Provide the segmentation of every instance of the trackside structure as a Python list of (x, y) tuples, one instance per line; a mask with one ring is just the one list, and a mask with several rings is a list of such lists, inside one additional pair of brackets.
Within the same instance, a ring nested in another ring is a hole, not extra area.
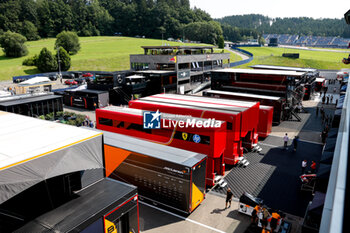
[(191, 90), (196, 87), (201, 83), (206, 81), (210, 74), (210, 71), (229, 67), (230, 61), (230, 53), (214, 53), (214, 46), (141, 46), (144, 50), (144, 54), (140, 54), (130, 55), (130, 69), (134, 71), (141, 71), (148, 70), (148, 72), (169, 71), (175, 72), (175, 76), (172, 83), (176, 84), (176, 92), (183, 94)]

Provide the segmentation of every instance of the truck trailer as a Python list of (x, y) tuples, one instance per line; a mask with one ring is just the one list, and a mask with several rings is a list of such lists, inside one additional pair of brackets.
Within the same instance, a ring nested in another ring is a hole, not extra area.
[(180, 116), (176, 116), (168, 114), (167, 117), (163, 114), (160, 120), (161, 128), (148, 129), (144, 128), (144, 115), (142, 110), (122, 107), (111, 106), (105, 108), (96, 110), (96, 128), (102, 130), (126, 135), (144, 139), (162, 145), (178, 148), (208, 155), (208, 159), (206, 177), (206, 184), (213, 187), (215, 175), (224, 175), (225, 170), (224, 155), (226, 136), (226, 123), (222, 121), (214, 121), (219, 124), (216, 128), (211, 119), (205, 119), (206, 123), (213, 124), (206, 127), (198, 127), (187, 122), (199, 121), (204, 122), (203, 119)]
[(111, 178), (132, 184), (138, 187), (138, 191), (141, 199), (168, 208), (188, 214), (194, 211), (205, 198), (205, 188), (207, 157), (206, 155), (159, 144), (116, 133), (102, 131), (104, 136), (105, 165), (106, 169), (106, 175)]

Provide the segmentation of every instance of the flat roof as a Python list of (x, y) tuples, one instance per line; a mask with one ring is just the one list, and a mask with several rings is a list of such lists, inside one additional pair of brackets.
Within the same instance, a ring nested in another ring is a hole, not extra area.
[(173, 74), (177, 73), (175, 71), (161, 70), (144, 70), (140, 71), (136, 71), (135, 73), (146, 74)]
[(31, 98), (40, 96), (53, 95), (50, 93), (46, 93), (40, 92), (42, 93), (26, 94), (15, 95), (5, 96), (0, 96), (0, 102), (9, 101), (17, 100), (22, 99)]
[(129, 198), (136, 194), (136, 187), (119, 181), (106, 178), (98, 182), (77, 193), (77, 197), (74, 199), (36, 218), (14, 232), (46, 232), (49, 230), (54, 230), (54, 232), (68, 232), (82, 224), (96, 215), (100, 219), (106, 214), (111, 211), (119, 205), (123, 203)]
[(44, 96), (33, 97), (21, 98), (21, 99), (5, 101), (0, 102), (0, 106), (11, 106), (15, 105), (26, 104), (39, 101), (49, 100), (62, 98), (62, 96), (58, 95), (42, 95)]
[(257, 101), (243, 101), (239, 100), (221, 99), (216, 98), (212, 97), (202, 96), (190, 95), (170, 94), (157, 94), (149, 97), (166, 98), (175, 99), (189, 101), (197, 103), (210, 103), (220, 105), (229, 105), (233, 107), (234, 107), (250, 108), (254, 106), (259, 102)]
[(88, 93), (99, 94), (108, 93), (108, 91), (97, 90), (87, 89), (84, 89), (80, 90), (76, 90), (76, 92), (84, 93)]
[(166, 104), (172, 103), (170, 104), (177, 104), (183, 106), (190, 106), (191, 108), (195, 107), (202, 108), (210, 109), (215, 111), (220, 110), (224, 110), (231, 113), (234, 112), (238, 113), (246, 111), (249, 108), (245, 107), (236, 106), (224, 105), (218, 105), (217, 103), (199, 102), (194, 102), (183, 100), (172, 99), (160, 98), (150, 96), (148, 97), (141, 98), (141, 100), (149, 101), (154, 102), (158, 102)]
[(142, 79), (146, 78), (146, 77), (139, 75), (129, 75), (131, 76), (126, 76), (125, 79)]
[(256, 69), (221, 69), (219, 70), (214, 70), (210, 72), (215, 73), (239, 73), (256, 74), (275, 75), (298, 76), (302, 76), (305, 75), (306, 72), (289, 71), (279, 70), (274, 70)]
[(318, 69), (311, 68), (293, 67), (283, 66), (265, 65), (252, 65), (251, 68), (258, 69), (264, 69), (281, 70), (295, 71), (304, 72), (316, 72), (317, 70)]
[(146, 139), (140, 139), (116, 133), (107, 132), (107, 131), (98, 130), (99, 132), (103, 132), (104, 138), (104, 143), (107, 145), (117, 147), (122, 149), (149, 156), (154, 158), (168, 161), (173, 163), (180, 164), (186, 166), (192, 167), (200, 161), (207, 157), (206, 155), (186, 150), (179, 149), (174, 147), (163, 145), (145, 140)]
[[(131, 114), (141, 116), (143, 116), (143, 113), (145, 110), (133, 108), (124, 107), (112, 106), (107, 106), (101, 109), (110, 111), (123, 113), (127, 114)], [(202, 120), (202, 118), (193, 117), (179, 114), (171, 114), (162, 112), (161, 118), (164, 119), (175, 121), (180, 120), (185, 120), (189, 119)], [(218, 122), (224, 123), (223, 121), (215, 120)]]
[(141, 48), (146, 49), (182, 49), (184, 50), (189, 49), (214, 49), (214, 46), (183, 46), (179, 45), (181, 46), (141, 46)]
[(137, 102), (146, 103), (150, 104), (157, 103), (157, 105), (167, 106), (171, 106), (181, 108), (192, 109), (197, 110), (216, 111), (223, 113), (233, 115), (237, 115), (241, 113), (239, 112), (235, 112), (228, 110), (214, 108), (206, 106), (199, 107), (199, 106), (184, 105), (184, 104), (175, 103), (168, 101), (164, 101), (164, 99), (159, 99), (161, 98), (155, 99), (156, 98), (147, 99), (147, 97), (144, 97), (144, 98), (136, 100)]
[(247, 93), (235, 92), (224, 91), (212, 90), (208, 90), (204, 92), (215, 94), (221, 94), (233, 96), (239, 96), (246, 97), (244, 96), (255, 98), (267, 99), (274, 100), (279, 100), (282, 98), (280, 97), (270, 96), (264, 95), (260, 95)]
[(52, 152), (62, 149), (91, 138), (100, 135), (99, 133), (76, 127), (30, 117), (1, 111), (0, 112), (0, 170), (10, 167), (15, 166), (33, 159), (37, 159), (38, 157), (45, 156)]

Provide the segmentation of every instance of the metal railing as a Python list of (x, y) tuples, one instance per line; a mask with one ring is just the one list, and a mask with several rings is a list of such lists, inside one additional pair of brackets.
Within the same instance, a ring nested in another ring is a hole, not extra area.
[(339, 233), (343, 232), (344, 209), (346, 189), (347, 165), (348, 163), (349, 145), (350, 109), (347, 107), (350, 103), (349, 97), (350, 99), (349, 92), (350, 88), (348, 88), (346, 94), (343, 106), (339, 129), (331, 170), (322, 216), (321, 224), (319, 233)]

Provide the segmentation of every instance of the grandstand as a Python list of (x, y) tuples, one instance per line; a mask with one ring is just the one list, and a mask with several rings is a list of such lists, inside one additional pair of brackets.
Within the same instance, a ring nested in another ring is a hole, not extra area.
[(321, 47), (342, 48), (347, 48), (350, 42), (350, 38), (332, 37), (310, 36), (304, 36), (285, 34), (264, 34), (263, 36), (265, 40), (266, 41), (267, 41), (271, 38), (277, 38), (279, 44), (284, 45), (306, 46), (315, 47)]

